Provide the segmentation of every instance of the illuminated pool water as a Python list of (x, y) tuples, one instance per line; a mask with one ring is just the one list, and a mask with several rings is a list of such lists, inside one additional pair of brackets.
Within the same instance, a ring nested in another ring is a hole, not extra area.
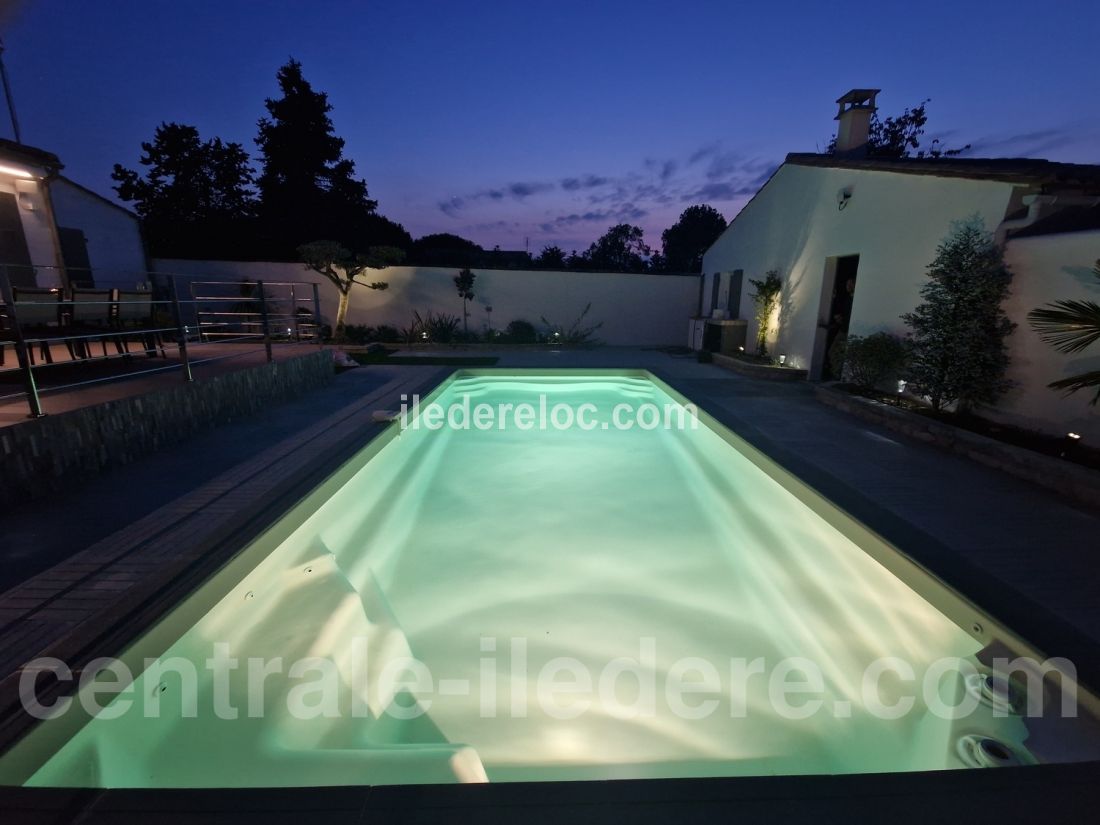
[[(115, 703), (27, 769), (34, 742), (62, 720), (47, 721), (0, 764), (0, 775), (38, 786), (155, 787), (279, 786), (910, 771), (962, 767), (961, 737), (991, 736), (1009, 747), (1018, 762), (1038, 761), (1026, 724), (1012, 712), (997, 719), (984, 704), (965, 719), (943, 719), (920, 686), (945, 657), (980, 666), (984, 652), (1008, 640), (968, 632), (973, 609), (733, 435), (704, 420), (697, 429), (614, 429), (609, 415), (616, 404), (680, 403), (646, 375), (471, 375), (452, 380), (436, 399), (445, 405), (467, 394), (473, 403), (589, 403), (598, 407), (595, 429), (411, 429), (370, 446), (132, 648), (128, 662), (148, 656), (191, 663), (199, 681), (193, 719), (182, 697), (189, 686), (173, 671), (138, 675), (128, 695), (135, 708), (112, 719)], [(891, 671), (876, 681), (876, 697), (889, 708), (914, 692), (913, 710), (891, 720), (868, 708), (863, 684), (869, 665), (888, 656), (912, 667), (912, 684)], [(803, 659), (821, 670), (821, 690), (794, 694), (778, 709), (771, 688), (777, 669), (798, 683)], [(410, 656), (423, 663), (432, 685), (388, 685), (384, 671)], [(248, 694), (246, 660), (280, 660), (282, 669)], [(218, 642), (239, 664), (221, 687), (206, 664)], [(935, 683), (938, 698), (965, 694), (964, 678), (949, 667)], [(331, 669), (287, 673), (292, 663), (309, 656), (326, 660)], [(320, 709), (330, 676), (338, 692), (338, 715)], [(821, 709), (801, 719), (811, 697)], [(143, 712), (151, 698), (160, 713)]]

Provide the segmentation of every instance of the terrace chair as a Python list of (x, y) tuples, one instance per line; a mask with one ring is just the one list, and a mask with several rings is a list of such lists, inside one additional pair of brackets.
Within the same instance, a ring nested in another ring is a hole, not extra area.
[[(112, 311), (114, 307), (113, 289), (73, 288), (71, 294), (70, 324), (74, 335), (92, 335), (110, 332), (112, 325)], [(74, 341), (74, 345), (82, 357), (88, 357), (91, 341)], [(104, 337), (99, 339), (103, 352), (103, 357), (107, 357), (107, 339)]]
[[(144, 350), (148, 357), (156, 357), (158, 348), (162, 357), (167, 358), (161, 334), (155, 331), (157, 326), (154, 315), (153, 294), (149, 291), (135, 291), (115, 290), (113, 325), (120, 332), (131, 330), (148, 330), (141, 336)], [(129, 354), (129, 338), (120, 334), (116, 339), (116, 346), (120, 354)]]
[[(46, 363), (54, 363), (50, 345), (52, 339), (64, 339), (64, 334), (59, 334), (67, 319), (64, 312), (63, 293), (58, 289), (49, 289), (18, 287), (13, 287), (14, 309), (14, 319), (8, 318), (18, 324), (29, 337), (41, 339), (39, 343), (40, 355)], [(34, 360), (33, 347), (28, 349), (28, 356), (33, 364)], [(72, 356), (73, 350), (70, 342), (65, 341)]]

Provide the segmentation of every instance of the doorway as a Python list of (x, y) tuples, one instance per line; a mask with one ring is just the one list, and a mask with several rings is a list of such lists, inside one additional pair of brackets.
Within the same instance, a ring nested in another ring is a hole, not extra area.
[(810, 376), (813, 380), (840, 380), (842, 369), (841, 349), (848, 336), (859, 265), (859, 255), (834, 256), (827, 259), (823, 278), (818, 327), (815, 343)]

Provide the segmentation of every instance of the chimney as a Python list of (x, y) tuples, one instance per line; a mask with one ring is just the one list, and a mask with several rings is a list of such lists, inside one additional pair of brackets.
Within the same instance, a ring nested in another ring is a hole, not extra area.
[(839, 107), (838, 114), (835, 118), (838, 122), (835, 150), (835, 154), (859, 157), (866, 155), (871, 117), (876, 110), (875, 99), (880, 89), (853, 89), (837, 100)]

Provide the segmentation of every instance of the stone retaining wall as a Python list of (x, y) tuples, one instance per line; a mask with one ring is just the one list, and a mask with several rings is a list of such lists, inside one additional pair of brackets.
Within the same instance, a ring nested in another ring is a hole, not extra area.
[(807, 376), (807, 370), (750, 362), (746, 361), (733, 356), (729, 356), (718, 353), (712, 353), (712, 359), (714, 364), (746, 376), (760, 379), (782, 381), (791, 381), (804, 380)]
[(822, 402), (912, 438), (935, 445), (1054, 491), (1078, 504), (1100, 510), (1100, 472), (1076, 464), (1012, 445), (901, 409), (825, 386), (815, 386), (816, 397)]
[(66, 487), (78, 479), (90, 477), (110, 467), (126, 464), (164, 447), (183, 440), (193, 434), (253, 413), (267, 406), (324, 386), (333, 376), (332, 352), (320, 349), (303, 356), (233, 371), (167, 388), (30, 420), (0, 429), (0, 507), (23, 501)]

